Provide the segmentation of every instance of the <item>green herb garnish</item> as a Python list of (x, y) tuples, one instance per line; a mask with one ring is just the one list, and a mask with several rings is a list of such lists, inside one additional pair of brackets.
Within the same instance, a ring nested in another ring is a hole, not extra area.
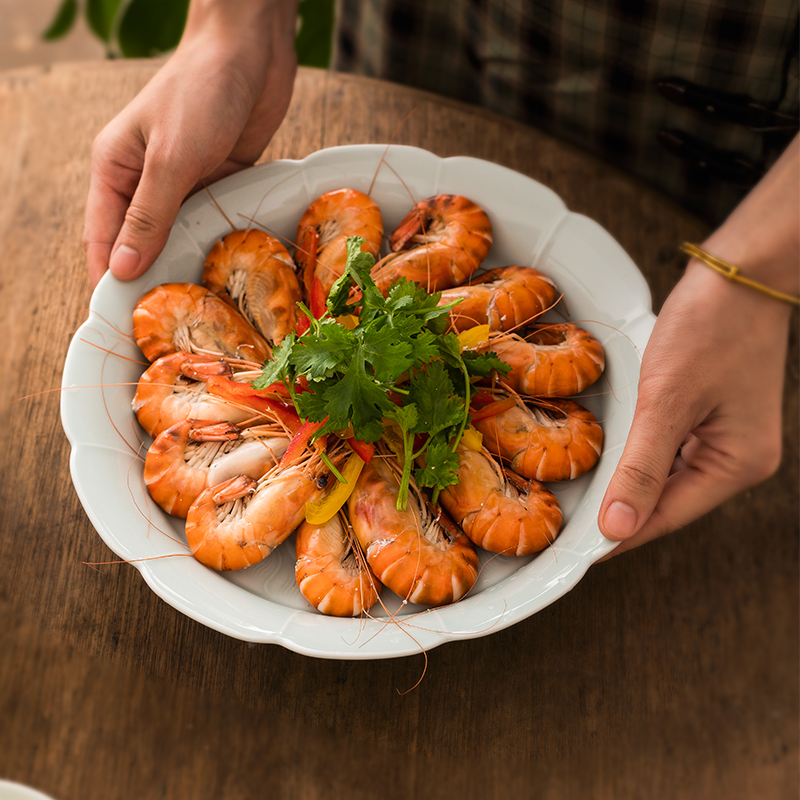
[[(265, 363), (262, 375), (251, 384), (258, 390), (280, 381), (285, 384), (300, 417), (316, 422), (326, 421), (314, 436), (352, 428), (356, 440), (375, 443), (385, 432), (385, 419), (395, 421), (404, 445), (403, 470), (397, 508), (405, 509), (412, 468), (417, 458), (425, 454), (425, 467), (414, 470), (416, 484), (433, 489), (435, 503), (440, 490), (458, 481), (456, 448), (468, 421), (473, 378), (487, 377), (493, 369), (505, 373), (511, 368), (492, 353), (461, 352), (457, 334), (446, 332), (449, 310), (458, 303), (440, 306), (441, 292), (430, 294), (417, 284), (402, 278), (393, 284), (384, 299), (370, 275), (375, 259), (361, 249), (364, 239), (352, 236), (347, 242), (347, 264), (343, 275), (335, 282), (327, 299), (327, 311), (318, 321), (304, 308), (311, 325), (301, 337), (291, 333), (274, 351), (272, 360)], [(358, 322), (351, 330), (336, 321), (337, 316), (356, 315)], [(298, 392), (295, 385), (301, 376), (305, 377), (309, 390)]]

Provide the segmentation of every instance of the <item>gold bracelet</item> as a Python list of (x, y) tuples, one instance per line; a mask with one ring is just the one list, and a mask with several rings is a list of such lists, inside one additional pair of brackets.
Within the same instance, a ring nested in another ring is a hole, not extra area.
[(691, 257), (695, 258), (724, 276), (729, 280), (742, 284), (773, 298), (793, 305), (800, 306), (800, 298), (773, 289), (741, 275), (738, 267), (721, 260), (703, 250), (692, 243), (685, 242), (681, 247), (682, 251)]

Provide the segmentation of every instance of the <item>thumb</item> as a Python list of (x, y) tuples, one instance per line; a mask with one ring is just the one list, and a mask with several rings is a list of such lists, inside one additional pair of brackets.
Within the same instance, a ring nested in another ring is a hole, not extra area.
[(150, 156), (148, 152), (138, 186), (125, 213), (124, 220), (111, 251), (109, 270), (120, 280), (133, 280), (146, 272), (164, 248), (181, 204), (196, 183), (199, 177), (194, 169), (181, 168), (180, 162)]
[(661, 404), (643, 403), (640, 395), (629, 436), (618, 465), (608, 487), (600, 509), (598, 522), (601, 531), (607, 538), (617, 541), (628, 539), (641, 529), (650, 517), (660, 498), (679, 449), (691, 425), (681, 426), (677, 421), (674, 409), (668, 412)]

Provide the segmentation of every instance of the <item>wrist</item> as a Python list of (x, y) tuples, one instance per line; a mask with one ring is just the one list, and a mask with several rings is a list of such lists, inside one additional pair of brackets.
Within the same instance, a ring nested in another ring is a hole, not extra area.
[(686, 242), (680, 248), (694, 260), (690, 268), (695, 269), (700, 264), (721, 275), (728, 281), (745, 287), (762, 295), (795, 307), (800, 306), (800, 298), (796, 295), (782, 292), (743, 274), (738, 266), (720, 259), (692, 243)]
[[(699, 246), (710, 255), (737, 268), (741, 277), (757, 283), (767, 288), (795, 298), (800, 294), (800, 247), (789, 242), (783, 244), (770, 238), (766, 232), (758, 236), (751, 236), (747, 230), (726, 230), (723, 226)], [(692, 258), (686, 268), (708, 270), (712, 269), (700, 259)], [(758, 292), (758, 289), (741, 285), (737, 288), (746, 291)], [(719, 273), (719, 279), (731, 284), (736, 282)]]
[(800, 136), (790, 145), (772, 169), (732, 213), (726, 221), (699, 246), (718, 259), (737, 265), (742, 276), (758, 282), (778, 291), (795, 296), (800, 292), (800, 179)]
[(285, 27), (288, 20), (295, 26), (299, 0), (190, 0), (183, 37), (192, 37), (210, 28), (223, 35), (230, 32), (243, 33), (251, 31), (255, 34), (262, 34), (271, 27)]
[(721, 326), (730, 332), (734, 330), (749, 331), (753, 334), (763, 329), (768, 329), (781, 338), (785, 338), (795, 306), (776, 299), (753, 288), (736, 282), (715, 271), (696, 258), (690, 258), (684, 276), (681, 280), (684, 302), (693, 303), (705, 313), (709, 313)]
[[(211, 75), (225, 75), (246, 91), (249, 103), (254, 104), (260, 95), (270, 74), (289, 74), (296, 69), (295, 35), (297, 22), (297, 0), (192, 0), (184, 32), (175, 55), (175, 68), (184, 72), (188, 67), (196, 72), (199, 67)], [(202, 76), (196, 75), (197, 80), (203, 80)]]
[(191, 0), (184, 31), (178, 50), (196, 46), (202, 46), (235, 58), (250, 57), (268, 63), (274, 58), (293, 59), (299, 0)]

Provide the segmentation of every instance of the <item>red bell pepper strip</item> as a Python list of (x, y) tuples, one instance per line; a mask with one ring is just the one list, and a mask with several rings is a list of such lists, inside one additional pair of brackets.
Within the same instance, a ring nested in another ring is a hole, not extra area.
[[(206, 383), (209, 393), (217, 397), (252, 408), (256, 412), (269, 413), (277, 417), (290, 431), (295, 432), (301, 427), (301, 421), (293, 407), (271, 397), (266, 397), (262, 395), (266, 390), (255, 390), (248, 384), (233, 381), (223, 376), (209, 376)], [(276, 386), (283, 384), (272, 384)]]
[(311, 438), (327, 421), (327, 417), (322, 422), (315, 422), (307, 421), (302, 424), (292, 438), (280, 462), (279, 462), (282, 467), (292, 463), (300, 457), (308, 445)]
[(314, 278), (311, 288), (309, 300), (310, 305), (310, 309), (315, 318), (319, 319), (324, 315), (327, 310), (326, 303), (327, 299), (324, 288), (321, 282), (318, 278)]
[(354, 452), (358, 454), (362, 461), (366, 464), (370, 463), (374, 455), (375, 447), (374, 443), (368, 443), (358, 440), (353, 437), (349, 437), (346, 441)]
[(497, 415), (515, 406), (516, 404), (516, 398), (510, 397), (497, 401), (485, 406), (477, 411), (471, 412), (470, 416), (473, 422), (477, 421)]
[(471, 397), (470, 404), (473, 405), (486, 405), (495, 402), (494, 396), (488, 392), (478, 392)]
[(295, 332), (298, 336), (302, 336), (305, 332), (309, 330), (310, 326), (310, 321), (306, 315), (302, 311), (299, 315), (297, 322), (295, 326)]

